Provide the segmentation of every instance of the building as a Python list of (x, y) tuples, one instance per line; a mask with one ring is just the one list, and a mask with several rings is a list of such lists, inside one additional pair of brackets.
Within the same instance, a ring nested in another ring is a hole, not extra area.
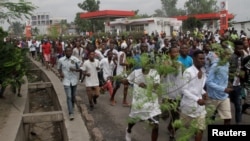
[(249, 39), (250, 35), (250, 22), (248, 19), (247, 21), (243, 21), (233, 22), (232, 24), (232, 28), (233, 26), (234, 30), (237, 30), (238, 35), (240, 35), (240, 31), (243, 30), (246, 34)]
[(31, 16), (31, 27), (33, 28), (37, 28), (39, 32), (39, 34), (46, 34), (48, 33), (47, 29), (50, 24), (50, 14), (47, 12), (39, 12), (41, 13), (37, 13)]
[[(49, 12), (39, 12), (41, 13), (37, 13), (31, 16), (31, 27), (33, 28), (37, 28), (39, 32), (39, 34), (48, 34), (48, 29), (53, 26), (56, 27), (61, 27), (57, 25), (60, 25), (61, 21), (65, 21), (64, 20), (67, 22), (68, 21), (64, 18), (52, 18)], [(61, 30), (62, 29), (58, 29), (59, 33)]]
[(157, 32), (158, 33), (165, 32), (167, 37), (172, 35), (170, 34), (174, 31), (172, 30), (180, 30), (182, 23), (182, 21), (178, 20), (175, 18), (169, 18), (157, 17), (153, 17), (151, 18), (133, 19), (121, 18), (123, 19), (116, 19), (115, 21), (111, 21), (109, 24), (105, 24), (105, 29), (106, 33), (108, 28), (110, 31), (108, 32), (116, 33), (118, 34), (122, 32), (128, 32), (139, 31), (146, 32), (149, 34)]

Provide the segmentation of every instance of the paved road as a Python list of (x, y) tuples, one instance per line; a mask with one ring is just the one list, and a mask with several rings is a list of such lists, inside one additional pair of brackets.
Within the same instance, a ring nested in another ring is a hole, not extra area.
[[(126, 107), (122, 107), (122, 99), (123, 97), (122, 92), (123, 88), (121, 87), (116, 95), (116, 99), (117, 103), (115, 106), (111, 106), (109, 102), (109, 95), (106, 91), (106, 94), (102, 95), (98, 98), (98, 102), (93, 111), (89, 111), (89, 113), (93, 116), (95, 120), (95, 124), (101, 131), (106, 141), (124, 141), (125, 131), (128, 122), (127, 121), (130, 108)], [(148, 124), (142, 122), (135, 125), (132, 131), (132, 137), (133, 141), (148, 141), (150, 140), (151, 130)], [(169, 140), (168, 133), (166, 129), (166, 124), (167, 126), (168, 121), (165, 121), (161, 120), (160, 122), (159, 135), (158, 141), (167, 141)], [(84, 83), (80, 83), (78, 86), (78, 89), (77, 94), (83, 99), (84, 105), (85, 103), (88, 107), (88, 101), (87, 96), (85, 90)], [(243, 124), (250, 124), (250, 116), (248, 115), (243, 115)], [(206, 132), (204, 132), (203, 141), (207, 141), (207, 136)], [(128, 94), (128, 99), (130, 103), (131, 100), (131, 95)], [(220, 125), (223, 122), (219, 122)]]

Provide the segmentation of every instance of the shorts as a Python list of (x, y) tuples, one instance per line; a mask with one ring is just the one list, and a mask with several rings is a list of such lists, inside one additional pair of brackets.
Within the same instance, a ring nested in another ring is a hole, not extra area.
[(219, 100), (211, 99), (209, 98), (207, 102), (208, 103), (210, 103), (207, 105), (210, 105), (217, 110), (218, 114), (219, 115), (221, 119), (231, 119), (232, 117), (231, 106), (229, 98), (228, 98), (224, 100)]
[(90, 86), (88, 87), (86, 87), (87, 94), (98, 96), (100, 95), (100, 87), (98, 86), (91, 86), (93, 87)]
[(44, 59), (46, 62), (50, 62), (51, 56), (50, 54), (44, 54), (43, 57), (44, 55)]
[(193, 126), (197, 128), (197, 129), (204, 130), (206, 129), (206, 117), (207, 116), (203, 115), (196, 117), (191, 117), (182, 113), (180, 113), (180, 118), (182, 122), (186, 128), (190, 127), (194, 127), (192, 126), (190, 125), (193, 124), (195, 125)]

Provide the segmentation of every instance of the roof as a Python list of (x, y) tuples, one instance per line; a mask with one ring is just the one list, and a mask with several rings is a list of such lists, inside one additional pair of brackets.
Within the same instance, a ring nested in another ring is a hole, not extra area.
[(250, 21), (250, 20), (245, 20), (243, 21), (234, 21), (233, 24), (242, 23), (249, 23)]
[[(187, 20), (189, 16), (190, 17), (194, 17), (201, 20), (207, 20), (216, 19), (220, 19), (220, 13), (206, 13), (204, 14), (199, 14), (189, 15), (179, 16), (175, 16), (172, 18), (177, 18), (179, 20)], [(233, 19), (234, 17), (234, 15), (232, 14), (227, 13), (228, 17), (228, 19)]]
[(154, 20), (137, 21), (129, 20), (127, 21), (114, 21), (110, 24), (115, 25), (119, 24), (128, 25), (126, 24), (132, 25), (145, 24), (147, 24), (151, 22), (154, 22)]
[(88, 19), (92, 19), (97, 18), (97, 19), (108, 18), (119, 18), (130, 17), (135, 15), (135, 12), (133, 11), (129, 11), (113, 10), (101, 10), (103, 11), (98, 11), (83, 13), (80, 14), (80, 18)]

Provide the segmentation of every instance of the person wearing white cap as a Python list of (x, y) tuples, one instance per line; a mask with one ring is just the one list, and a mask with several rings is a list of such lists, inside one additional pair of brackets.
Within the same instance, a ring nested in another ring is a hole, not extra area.
[[(126, 54), (128, 47), (127, 43), (124, 41), (121, 45), (121, 51), (118, 52), (117, 61), (116, 76), (120, 76), (123, 80), (124, 77), (127, 77), (126, 70), (126, 66), (128, 65), (126, 61)], [(122, 82), (122, 80), (116, 80), (115, 86), (113, 92), (113, 93), (110, 100), (111, 101), (111, 105), (114, 106), (116, 102), (114, 99), (115, 95), (117, 91), (120, 87), (120, 85)], [(123, 106), (127, 107), (130, 106), (128, 102), (127, 101), (127, 95), (128, 85), (124, 85), (124, 89), (123, 94), (124, 94), (123, 101)]]

